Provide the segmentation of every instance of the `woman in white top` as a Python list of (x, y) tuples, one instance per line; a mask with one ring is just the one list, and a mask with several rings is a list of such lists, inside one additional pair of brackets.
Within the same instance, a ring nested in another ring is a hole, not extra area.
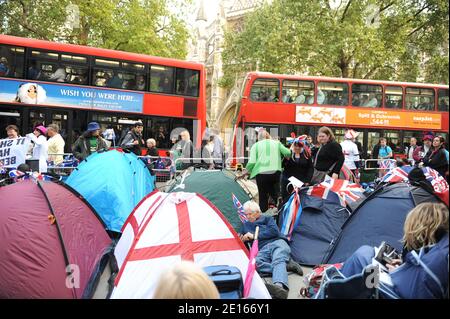
[(47, 173), (48, 144), (46, 136), (47, 130), (44, 126), (37, 126), (32, 133), (27, 134), (26, 137), (30, 139), (35, 144), (33, 149), (32, 158), (39, 160), (39, 173)]
[(359, 134), (353, 130), (348, 130), (345, 135), (345, 139), (341, 144), (341, 145), (345, 158), (344, 164), (355, 174), (357, 168), (355, 162), (359, 162), (360, 160), (359, 152), (356, 144), (354, 141)]

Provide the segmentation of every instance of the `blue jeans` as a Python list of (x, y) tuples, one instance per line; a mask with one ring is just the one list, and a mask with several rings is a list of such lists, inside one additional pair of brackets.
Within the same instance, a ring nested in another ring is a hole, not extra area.
[(364, 245), (359, 248), (345, 261), (343, 266), (340, 272), (347, 278), (356, 274), (360, 274), (366, 266), (372, 264), (372, 259), (375, 254), (374, 248), (370, 246)]
[(278, 239), (265, 245), (259, 252), (256, 258), (256, 262), (257, 270), (264, 273), (272, 273), (272, 279), (273, 283), (282, 283), (288, 289), (288, 276), (286, 268), (286, 265), (290, 258), (291, 251), (289, 246), (284, 239)]

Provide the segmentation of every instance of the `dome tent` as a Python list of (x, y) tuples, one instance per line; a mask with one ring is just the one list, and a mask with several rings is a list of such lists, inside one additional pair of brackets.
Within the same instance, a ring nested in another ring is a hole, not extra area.
[(71, 174), (67, 180), (67, 184), (79, 192), (96, 210), (106, 225), (108, 229), (115, 232), (119, 232), (126, 219), (138, 202), (154, 189), (154, 176), (152, 176), (144, 163), (134, 153), (125, 153), (114, 150), (105, 152), (92, 154), (79, 165)]
[[(122, 230), (122, 235), (115, 249), (115, 254), (119, 270), (111, 298), (152, 298), (161, 274), (183, 260), (191, 261), (202, 267), (217, 265), (228, 265), (238, 267), (244, 280), (249, 264), (248, 251), (225, 218), (213, 204), (199, 194), (182, 192), (164, 193), (156, 191), (145, 197), (130, 215)], [(271, 298), (260, 276), (255, 273), (249, 294), (251, 298)]]
[(235, 177), (232, 173), (222, 170), (186, 170), (183, 175), (168, 187), (168, 192), (178, 192), (176, 191), (191, 192), (201, 194), (214, 204), (226, 218), (236, 231), (239, 231), (242, 224), (240, 220), (236, 209), (233, 204), (232, 195), (233, 193), (237, 198), (243, 204), (250, 199), (248, 192), (236, 181)]
[(404, 222), (409, 211), (419, 204), (425, 202), (440, 202), (439, 198), (421, 187), (399, 182), (400, 183), (382, 185), (372, 193), (356, 207), (343, 226), (339, 234), (334, 240), (329, 253), (325, 261), (327, 263), (336, 263), (343, 262), (348, 258), (361, 246), (366, 245), (377, 247), (384, 241), (395, 248), (398, 251), (402, 251), (401, 239), (403, 236), (403, 230)]
[[(62, 183), (27, 180), (0, 188), (0, 199), (2, 203), (0, 217), (0, 237), (2, 241), (0, 248), (0, 298), (90, 298), (94, 292), (101, 272), (106, 260), (112, 256), (112, 244), (104, 225), (92, 207), (76, 192)], [(68, 265), (77, 265), (73, 268), (74, 287), (66, 285)]]

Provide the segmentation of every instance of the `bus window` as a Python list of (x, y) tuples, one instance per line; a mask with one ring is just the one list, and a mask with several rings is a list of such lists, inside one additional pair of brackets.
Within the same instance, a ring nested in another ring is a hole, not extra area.
[(434, 96), (434, 89), (414, 88), (406, 88), (406, 108), (409, 110), (426, 110), (431, 111), (435, 109)]
[(279, 102), (279, 81), (274, 79), (258, 79), (254, 81), (252, 86), (250, 96), (252, 101), (269, 102)]
[(402, 87), (398, 86), (386, 86), (385, 91), (385, 106), (386, 108), (397, 109), (402, 109), (403, 98), (402, 93)]
[(66, 82), (73, 84), (79, 84), (86, 85), (87, 83), (88, 77), (87, 58), (85, 57), (73, 55), (65, 54), (61, 54), (61, 60), (65, 66), (66, 78)]
[(282, 97), (282, 101), (285, 103), (308, 104), (312, 104), (314, 101), (314, 82), (310, 81), (283, 80)]
[(449, 90), (447, 89), (439, 89), (438, 94), (438, 111), (448, 112), (449, 110)]
[(39, 62), (40, 64), (40, 68), (41, 72), (39, 78), (41, 80), (49, 80), (51, 76), (55, 73), (58, 67), (58, 64), (56, 63), (44, 62)]
[(28, 78), (39, 79), (39, 80), (61, 82), (66, 82), (66, 79), (70, 76), (68, 76), (64, 65), (59, 62), (59, 53), (53, 52), (48, 52), (42, 51), (32, 50), (31, 55), (30, 66), (28, 70)]
[(123, 88), (131, 90), (137, 90), (142, 91), (146, 89), (146, 66), (143, 64), (130, 63), (126, 62), (122, 62), (122, 68), (128, 71), (123, 73), (124, 83)]
[(344, 141), (345, 131), (345, 129), (338, 128), (334, 128), (336, 129), (333, 129), (335, 137), (335, 141), (338, 143), (340, 143)]
[(198, 96), (199, 90), (199, 72), (194, 70), (184, 69), (176, 69), (176, 93), (178, 94), (192, 96)]
[(80, 67), (74, 66), (66, 66), (67, 80), (68, 83), (85, 85), (87, 84), (88, 76), (87, 77), (88, 72), (87, 68)]
[(391, 130), (385, 130), (384, 132), (384, 136), (387, 140), (387, 145), (391, 147), (392, 151), (395, 153), (401, 153), (403, 152), (401, 148), (400, 141), (400, 133), (399, 131)]
[(318, 104), (330, 105), (343, 106), (348, 104), (348, 85), (344, 83), (332, 82), (319, 82), (318, 88), (317, 99)]
[(155, 92), (166, 93), (170, 94), (174, 93), (173, 85), (174, 81), (173, 82), (174, 76), (174, 68), (156, 65), (151, 65), (150, 70), (150, 91)]
[(369, 107), (375, 108), (377, 107), (381, 107), (382, 95), (382, 87), (379, 85), (357, 84), (352, 84), (352, 106)]
[[(94, 69), (93, 84), (97, 86), (109, 87), (110, 88), (133, 90), (143, 90), (146, 88), (145, 71), (145, 65), (126, 62), (117, 61), (101, 59), (95, 59), (95, 64), (102, 67)], [(108, 67), (106, 69), (102, 66)]]
[(20, 47), (0, 46), (0, 77), (11, 77), (18, 78), (23, 77), (24, 57), (24, 49)]

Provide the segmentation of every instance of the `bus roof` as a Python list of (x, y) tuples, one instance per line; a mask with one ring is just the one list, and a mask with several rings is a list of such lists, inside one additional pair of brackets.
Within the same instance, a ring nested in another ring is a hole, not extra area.
[(39, 49), (65, 52), (69, 53), (103, 57), (145, 63), (158, 64), (199, 70), (203, 69), (203, 64), (175, 59), (152, 56), (115, 50), (91, 47), (89, 46), (78, 45), (61, 43), (49, 41), (26, 38), (4, 35), (0, 35), (0, 44), (6, 44), (16, 46), (27, 47)]
[(334, 81), (339, 82), (350, 82), (354, 83), (375, 84), (387, 84), (391, 85), (412, 86), (416, 86), (433, 88), (435, 87), (448, 89), (449, 85), (439, 84), (420, 83), (414, 82), (398, 82), (394, 81), (372, 80), (357, 79), (347, 78), (342, 78), (319, 76), (312, 76), (294, 75), (280, 74), (276, 74), (269, 72), (248, 72), (246, 77), (258, 77), (278, 79), (299, 80), (299, 79), (310, 80)]

